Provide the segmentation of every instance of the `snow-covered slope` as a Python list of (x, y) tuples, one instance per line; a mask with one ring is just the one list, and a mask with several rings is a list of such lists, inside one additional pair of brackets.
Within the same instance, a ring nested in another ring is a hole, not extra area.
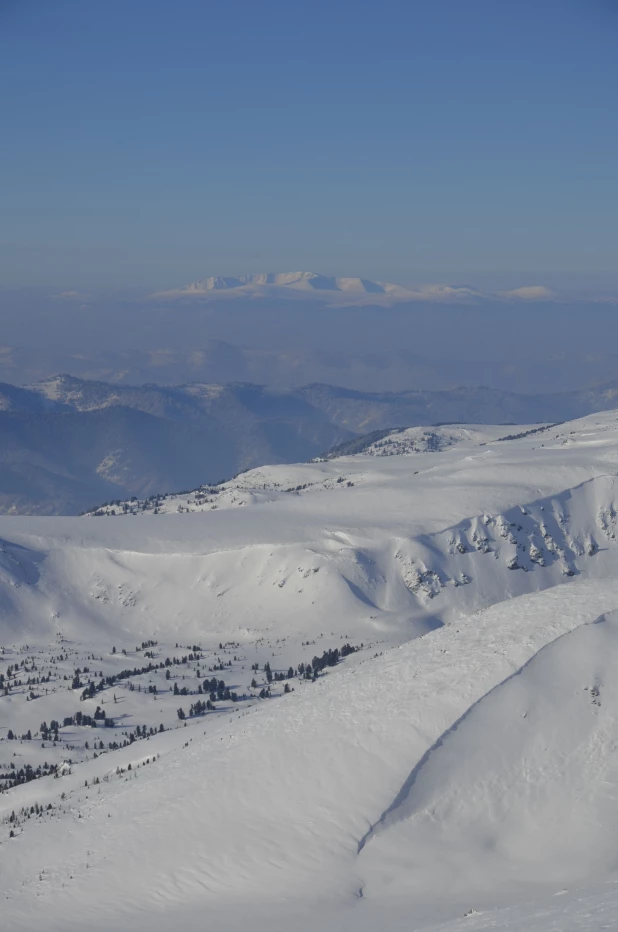
[[(106, 928), (113, 923), (127, 929), (164, 928), (171, 916), (195, 923), (204, 909), (215, 922), (233, 930), (267, 915), (280, 928), (300, 913), (309, 929), (314, 909), (339, 915), (339, 928), (373, 928), (377, 916), (388, 922), (390, 912), (413, 907), (416, 929), (428, 921), (554, 892), (590, 878), (589, 858), (597, 881), (612, 874), (613, 804), (607, 781), (615, 764), (614, 721), (597, 706), (591, 690), (610, 690), (613, 630), (590, 636), (585, 626), (618, 605), (617, 584), (581, 582), (538, 595), (523, 597), (325, 679), (254, 713), (221, 720), (204, 735), (195, 728), (183, 747), (172, 731), (143, 748), (135, 746), (81, 765), (59, 781), (14, 789), (7, 806), (54, 803), (53, 817), (26, 822), (4, 865), (5, 908), (14, 928), (34, 928), (45, 918), (47, 928)], [(435, 779), (446, 794), (424, 815), (428, 825), (418, 834), (381, 827), (381, 812), (408, 812), (418, 797), (405, 792), (430, 749), (426, 787)], [(507, 681), (547, 645), (557, 646), (575, 629), (574, 662), (554, 689), (542, 679), (570, 658), (550, 658), (551, 670), (532, 673), (533, 689), (510, 706)], [(545, 862), (539, 855), (539, 830), (548, 828), (544, 852), (552, 856), (560, 842), (569, 842), (572, 853)], [(564, 812), (591, 773), (595, 777), (567, 820)], [(512, 745), (504, 736), (504, 713), (517, 729)], [(538, 826), (536, 818), (549, 791), (554, 802)], [(533, 712), (528, 744), (518, 719)], [(499, 859), (486, 854), (493, 834), (502, 850)], [(451, 748), (451, 734), (460, 734), (465, 746)], [(496, 890), (495, 878), (506, 873), (506, 889)], [(540, 709), (532, 708), (541, 689), (547, 693)], [(465, 731), (460, 721), (476, 702)], [(531, 743), (535, 754), (529, 762), (525, 756)], [(58, 803), (61, 787), (69, 804)], [(570, 700), (563, 718), (559, 703)], [(551, 838), (562, 815), (559, 837)], [(485, 820), (475, 824), (475, 809)], [(157, 745), (162, 757), (152, 760)]]
[[(464, 928), (565, 929), (564, 910), (584, 929), (618, 915), (618, 899), (604, 882), (618, 878), (615, 836), (618, 729), (614, 680), (618, 658), (618, 476), (618, 411), (543, 429), (505, 429), (443, 428), (441, 448), (416, 453), (413, 437), (402, 455), (375, 456), (376, 451), (296, 466), (262, 467), (202, 496), (161, 503), (163, 514), (102, 518), (0, 518), (0, 669), (11, 689), (0, 700), (0, 775), (48, 761), (56, 772), (0, 793), (0, 867), (3, 913), (10, 929), (165, 929), (171, 922), (236, 930), (297, 928), (410, 930), (445, 921), (447, 929)], [(212, 708), (189, 715), (189, 707), (208, 699), (213, 676), (237, 697), (215, 691)], [(98, 704), (114, 727), (84, 725), (75, 713), (93, 715)], [(48, 734), (51, 719), (59, 721), (57, 742)], [(196, 514), (177, 513), (181, 501)], [(82, 697), (91, 680), (95, 695)]]
[[(502, 439), (508, 435), (510, 429), (504, 425), (495, 426), (489, 425), (453, 425), (442, 426), (397, 428), (380, 431), (342, 443), (327, 454), (329, 459), (354, 454), (368, 454), (376, 456), (386, 456), (433, 452), (437, 452), (463, 442), (478, 445), (493, 440)], [(543, 431), (548, 425), (535, 425), (527, 429), (521, 427), (517, 427), (517, 433)]]
[[(103, 516), (186, 513), (268, 502), (284, 496), (352, 488), (357, 484), (375, 480), (373, 473), (374, 464), (367, 457), (441, 452), (461, 443), (473, 451), (490, 441), (503, 440), (513, 428), (502, 425), (449, 425), (440, 427), (396, 429), (376, 432), (339, 445), (324, 457), (319, 457), (310, 463), (260, 467), (242, 473), (231, 480), (214, 485), (204, 485), (189, 492), (161, 494), (142, 499), (118, 500), (100, 505), (87, 514)], [(529, 436), (550, 431), (555, 424), (516, 428), (518, 437), (524, 434)], [(409, 475), (409, 467), (402, 463), (404, 476)], [(399, 470), (393, 469), (393, 479)], [(382, 473), (377, 472), (378, 482)], [(421, 460), (419, 465), (428, 465)]]

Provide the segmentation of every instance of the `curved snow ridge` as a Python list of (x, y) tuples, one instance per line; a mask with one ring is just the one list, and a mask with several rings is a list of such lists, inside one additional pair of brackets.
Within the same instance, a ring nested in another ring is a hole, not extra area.
[[(618, 623), (618, 613), (605, 613), (590, 621), (583, 622), (580, 626), (560, 635), (542, 647), (520, 667), (470, 705), (459, 719), (454, 722), (425, 753), (412, 770), (395, 798), (359, 842), (358, 851), (360, 855), (364, 847), (377, 835), (408, 819), (412, 818), (420, 807), (420, 803), (415, 798), (416, 784), (430, 766), (433, 770), (436, 753), (449, 744), (451, 738), (472, 715), (476, 713), (480, 706), (502, 691), (513, 678), (522, 676), (530, 665), (538, 662), (538, 658), (546, 652), (550, 651), (561, 641), (568, 639), (574, 640), (574, 634), (591, 625), (607, 624), (609, 618), (614, 629)], [(592, 686), (592, 703), (601, 705), (595, 701), (598, 697), (598, 686)], [(532, 703), (532, 697), (526, 697), (527, 705)], [(492, 740), (496, 737), (492, 733)]]
[[(80, 638), (86, 622), (93, 637), (111, 636), (115, 624), (146, 638), (172, 631), (196, 638), (211, 632), (241, 637), (280, 630), (287, 634), (315, 631), (316, 610), (330, 631), (336, 618), (358, 642), (386, 636), (396, 643), (450, 620), (522, 594), (571, 581), (580, 576), (599, 578), (615, 572), (618, 517), (618, 478), (605, 474), (553, 495), (493, 513), (478, 514), (434, 533), (416, 533), (413, 524), (406, 535), (388, 519), (378, 526), (323, 525), (287, 526), (277, 541), (266, 542), (259, 537), (263, 522), (252, 520), (253, 541), (247, 531), (219, 538), (205, 526), (180, 516), (168, 520), (193, 532), (177, 546), (175, 538), (156, 537), (157, 528), (167, 531), (167, 522), (153, 517), (148, 523), (93, 522), (67, 518), (80, 527), (101, 532), (85, 542), (75, 533), (72, 540), (25, 538), (31, 550), (9, 543), (0, 554), (0, 593), (12, 617), (21, 615), (33, 633), (54, 635), (59, 628)], [(20, 561), (28, 566), (27, 581), (20, 569)], [(8, 618), (0, 618), (0, 637)]]
[(0, 597), (6, 598), (7, 614), (0, 617), (0, 643), (27, 635), (28, 642), (46, 643), (58, 633), (83, 641), (113, 643), (115, 630), (119, 639), (128, 635), (138, 641), (153, 638), (192, 638), (194, 643), (208, 637), (247, 640), (272, 635), (314, 640), (317, 625), (366, 643), (388, 634), (398, 642), (428, 630), (424, 609), (416, 613), (414, 600), (390, 568), (387, 544), (326, 532), (314, 546), (303, 543), (253, 544), (215, 551), (162, 553), (103, 547), (58, 546), (48, 541), (48, 552), (41, 555), (40, 579), (27, 586), (12, 580), (3, 580), (0, 555)]
[(500, 893), (507, 899), (523, 891), (537, 893), (540, 886), (581, 882), (611, 874), (618, 867), (614, 833), (616, 810), (615, 788), (618, 783), (618, 686), (615, 675), (618, 664), (618, 612), (613, 612), (581, 625), (547, 643), (519, 669), (473, 704), (434, 744), (412, 770), (398, 794), (367, 838), (361, 854), (365, 897), (411, 895), (421, 904), (437, 896), (470, 898), (484, 906)]

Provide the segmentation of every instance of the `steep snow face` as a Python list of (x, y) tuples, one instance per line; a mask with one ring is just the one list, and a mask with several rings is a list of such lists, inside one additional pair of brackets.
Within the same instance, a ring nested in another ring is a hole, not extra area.
[(513, 676), (489, 692), (447, 731), (410, 773), (397, 799), (368, 837), (359, 862), (367, 879), (364, 895), (382, 897), (413, 896), (416, 901), (433, 902), (447, 889), (451, 898), (482, 898), (489, 888), (494, 896), (532, 891), (538, 883), (571, 884), (618, 870), (615, 840), (607, 829), (615, 817), (615, 787), (618, 781), (618, 615), (613, 613), (581, 626), (549, 643)]
[[(382, 457), (369, 453), (295, 466), (263, 467), (218, 488), (178, 497), (175, 513), (107, 518), (1, 518), (0, 670), (10, 680), (9, 694), (0, 698), (0, 775), (48, 755), (59, 776), (36, 779), (0, 794), (0, 848), (3, 913), (9, 928), (157, 930), (204, 920), (225, 929), (314, 927), (318, 910), (324, 929), (418, 929), (477, 910), (493, 923), (496, 908), (514, 904), (525, 922), (523, 901), (618, 877), (614, 851), (618, 732), (614, 681), (618, 655), (618, 476), (618, 415), (614, 412), (540, 430), (507, 428), (512, 440), (462, 427), (446, 449)], [(182, 720), (175, 711), (201, 700), (203, 677), (219, 676), (240, 695), (237, 703), (215, 697), (213, 708)], [(43, 739), (39, 723), (94, 710), (101, 703), (114, 726), (61, 725), (58, 743)], [(360, 649), (308, 680), (295, 666), (347, 642)], [(71, 683), (75, 669), (87, 667), (101, 687), (92, 699)], [(274, 681), (270, 699), (257, 695), (265, 686), (265, 662), (286, 679)], [(472, 912), (465, 928), (480, 929), (486, 920)], [(147, 666), (145, 648), (158, 663), (171, 657), (169, 667)], [(50, 669), (51, 681), (24, 683)], [(8, 727), (33, 738), (7, 739)], [(104, 678), (120, 670), (124, 675), (107, 686)]]

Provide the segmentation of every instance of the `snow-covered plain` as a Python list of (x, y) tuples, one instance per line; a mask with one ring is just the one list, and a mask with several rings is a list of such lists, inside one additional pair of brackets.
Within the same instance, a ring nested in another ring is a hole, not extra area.
[[(529, 930), (614, 928), (618, 921), (618, 691), (615, 674), (618, 663), (618, 411), (555, 427), (438, 428), (440, 442), (427, 445), (410, 435), (402, 447), (295, 466), (262, 467), (219, 487), (163, 499), (154, 514), (114, 505), (115, 518), (0, 518), (0, 669), (11, 688), (0, 699), (0, 776), (48, 761), (58, 771), (0, 793), (0, 903), (3, 929), (163, 929), (173, 922), (208, 929), (356, 929)], [(313, 680), (298, 674), (298, 666), (348, 643), (357, 649)], [(210, 698), (202, 683), (216, 677), (237, 699), (215, 696), (212, 709), (190, 717), (189, 705)], [(98, 705), (115, 726), (61, 725), (78, 711), (93, 716)], [(58, 720), (58, 741), (42, 738), (40, 723)], [(84, 685), (102, 677), (104, 688), (82, 700)], [(270, 698), (258, 698), (267, 687), (266, 662), (275, 675)]]

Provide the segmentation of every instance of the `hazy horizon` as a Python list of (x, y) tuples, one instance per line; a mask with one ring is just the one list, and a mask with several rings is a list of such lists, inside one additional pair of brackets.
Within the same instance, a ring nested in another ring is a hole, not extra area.
[(4, 137), (0, 166), (7, 181), (0, 224), (0, 288), (44, 285), (66, 289), (172, 288), (204, 276), (310, 268), (328, 275), (352, 275), (401, 283), (464, 282), (488, 291), (541, 284), (560, 291), (618, 291), (616, 213), (618, 128), (614, 119), (616, 8), (611, 4), (556, 0), (461, 4), (443, 0), (410, 4), (315, 0), (299, 6), (276, 0), (203, 4), (197, 0), (183, 0), (172, 7), (161, 0), (88, 4), (67, 0), (59, 3), (8, 3), (0, 9), (0, 74), (9, 90), (0, 107)]

